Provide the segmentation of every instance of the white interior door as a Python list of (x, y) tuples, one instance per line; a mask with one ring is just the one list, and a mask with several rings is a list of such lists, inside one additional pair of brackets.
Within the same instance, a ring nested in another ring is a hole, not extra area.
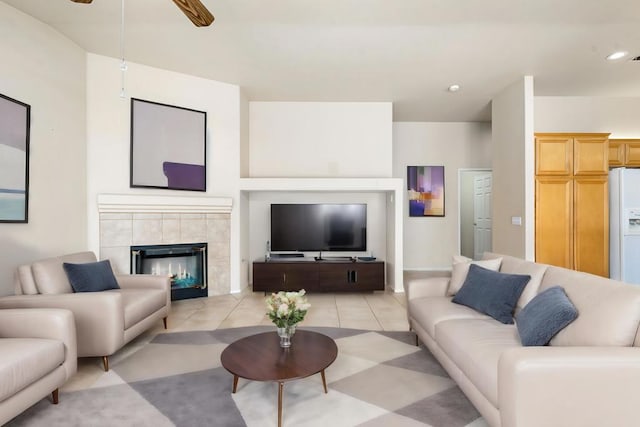
[(488, 172), (474, 177), (474, 259), (480, 259), (485, 251), (492, 251), (492, 217), (491, 210), (492, 188), (492, 174)]

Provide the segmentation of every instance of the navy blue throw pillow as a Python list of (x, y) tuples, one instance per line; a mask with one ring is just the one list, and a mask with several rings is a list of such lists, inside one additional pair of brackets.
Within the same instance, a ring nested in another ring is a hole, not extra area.
[(530, 279), (530, 275), (506, 274), (486, 269), (475, 264), (471, 264), (466, 278), (461, 288), (451, 302), (467, 306), (488, 315), (504, 324), (512, 324), (514, 310), (519, 298)]
[(112, 269), (109, 260), (104, 260), (97, 262), (79, 264), (63, 263), (63, 267), (66, 273), (74, 292), (97, 292), (112, 289), (120, 289)]
[(556, 334), (578, 317), (578, 311), (568, 297), (562, 287), (558, 286), (553, 286), (536, 295), (520, 312), (516, 317), (516, 323), (522, 344), (525, 346), (542, 346), (547, 345)]

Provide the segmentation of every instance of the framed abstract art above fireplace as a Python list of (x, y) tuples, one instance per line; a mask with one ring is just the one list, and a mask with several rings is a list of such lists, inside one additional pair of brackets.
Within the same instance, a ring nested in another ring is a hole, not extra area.
[(30, 115), (30, 106), (7, 96), (0, 94), (0, 222), (28, 223), (28, 196)]
[(444, 172), (444, 166), (407, 166), (407, 185), (409, 205), (409, 217), (445, 217), (445, 195)]
[(130, 186), (181, 190), (206, 191), (206, 127), (207, 117), (206, 112), (133, 98), (131, 98), (131, 144), (130, 167)]

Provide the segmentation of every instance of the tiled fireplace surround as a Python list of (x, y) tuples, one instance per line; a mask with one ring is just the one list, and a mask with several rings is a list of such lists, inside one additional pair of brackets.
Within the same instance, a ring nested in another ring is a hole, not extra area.
[(130, 245), (145, 245), (191, 243), (208, 243), (208, 295), (230, 294), (230, 224), (231, 198), (199, 197), (150, 196), (103, 194), (98, 196), (98, 203), (100, 238), (100, 258), (110, 260), (116, 273), (128, 274), (130, 270)]

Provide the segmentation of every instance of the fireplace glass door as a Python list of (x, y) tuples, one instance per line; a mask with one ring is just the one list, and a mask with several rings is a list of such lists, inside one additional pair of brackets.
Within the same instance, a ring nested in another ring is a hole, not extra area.
[(166, 276), (171, 279), (171, 294), (172, 300), (184, 299), (207, 296), (207, 243), (196, 243), (192, 244), (183, 244), (131, 246), (131, 274), (149, 274)]

